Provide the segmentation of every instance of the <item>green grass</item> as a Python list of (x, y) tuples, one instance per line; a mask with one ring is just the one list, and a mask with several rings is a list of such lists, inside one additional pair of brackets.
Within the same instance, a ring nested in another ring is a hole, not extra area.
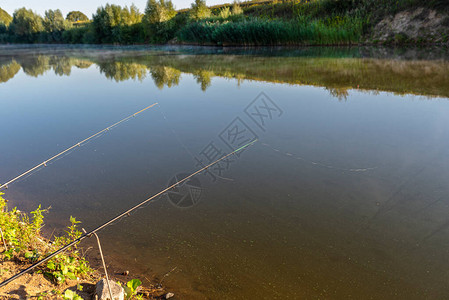
[(204, 44), (223, 45), (261, 45), (314, 44), (318, 45), (333, 44), (349, 44), (358, 42), (361, 38), (363, 27), (362, 21), (356, 18), (343, 18), (336, 22), (326, 22), (304, 18), (287, 21), (281, 20), (270, 20), (253, 18), (248, 20), (234, 22), (215, 20), (208, 20), (190, 23), (178, 32), (178, 39), (185, 42)]

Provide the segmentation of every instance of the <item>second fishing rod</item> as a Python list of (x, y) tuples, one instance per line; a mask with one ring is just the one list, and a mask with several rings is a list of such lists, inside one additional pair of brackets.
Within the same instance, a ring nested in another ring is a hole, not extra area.
[(91, 236), (94, 234), (124, 217), (130, 216), (130, 213), (143, 206), (153, 200), (169, 191), (175, 187), (185, 182), (189, 179), (197, 175), (229, 157), (241, 151), (257, 142), (257, 139), (225, 155), (213, 162), (203, 167), (171, 185), (129, 209), (113, 218), (103, 224), (88, 232), (84, 234), (70, 243), (64, 246), (43, 259), (37, 262), (8, 279), (0, 283), (0, 287), (2, 287), (13, 281), (44, 263), (60, 253), (61, 253), (73, 246), (77, 244), (86, 238)]

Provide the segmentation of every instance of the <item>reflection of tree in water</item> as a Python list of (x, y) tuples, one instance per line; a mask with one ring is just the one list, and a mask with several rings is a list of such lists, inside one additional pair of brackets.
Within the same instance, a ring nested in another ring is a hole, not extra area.
[(211, 77), (215, 76), (213, 75), (215, 74), (211, 71), (204, 70), (200, 69), (193, 72), (194, 77), (201, 86), (201, 90), (204, 91), (211, 85)]
[[(245, 79), (245, 75), (244, 74), (229, 72), (231, 71), (225, 71), (221, 76), (228, 79), (235, 79), (237, 80), (237, 84), (240, 88), (240, 86)], [(215, 76), (220, 76), (218, 75), (217, 75), (214, 73)]]
[(334, 97), (338, 98), (339, 101), (346, 101), (349, 94), (348, 92), (348, 88), (334, 88), (326, 87), (326, 90)]
[(20, 68), (20, 64), (19, 64), (14, 60), (12, 60), (12, 61), (6, 64), (0, 66), (0, 83), (6, 82), (12, 78), (19, 72)]
[(93, 62), (87, 60), (75, 59), (74, 62), (74, 66), (80, 69), (86, 69), (90, 67), (93, 63)]
[(0, 78), (3, 82), (12, 78), (20, 68), (17, 64), (21, 65), (25, 74), (36, 77), (52, 69), (58, 75), (70, 75), (72, 65), (79, 68), (87, 68), (94, 63), (100, 67), (100, 71), (107, 77), (119, 81), (134, 79), (143, 80), (149, 71), (157, 87), (161, 89), (165, 86), (171, 87), (179, 84), (181, 73), (192, 74), (204, 92), (210, 86), (212, 77), (218, 77), (236, 79), (239, 84), (245, 80), (325, 87), (331, 95), (341, 100), (348, 98), (348, 90), (353, 89), (363, 92), (383, 91), (401, 94), (412, 94), (449, 97), (449, 63), (444, 60), (398, 60), (394, 59), (360, 58), (309, 57), (283, 56), (266, 57), (238, 55), (227, 55), (218, 57), (213, 55), (174, 55), (118, 56), (107, 56), (89, 53), (78, 53), (74, 55), (35, 55), (27, 53), (16, 57), (0, 57)]
[(23, 69), (24, 73), (30, 76), (35, 77), (42, 75), (47, 71), (53, 69), (56, 75), (63, 76), (71, 76), (71, 70), (73, 66), (84, 69), (90, 67), (93, 63), (87, 60), (68, 57), (69, 56), (54, 56), (40, 55), (38, 56), (34, 56), (22, 58), (19, 61), (19, 62)]
[(106, 78), (113, 79), (117, 82), (123, 81), (131, 79), (142, 81), (146, 76), (148, 72), (148, 68), (144, 65), (135, 63), (113, 62), (108, 63), (98, 63), (101, 73), (105, 74)]
[(49, 60), (50, 62), (50, 58), (49, 56), (45, 56), (39, 55), (41, 56), (27, 57), (24, 59), (20, 60), (20, 63), (25, 74), (26, 74), (33, 77), (38, 77), (39, 75), (43, 75), (46, 71), (50, 69)]
[(182, 72), (178, 70), (170, 67), (162, 66), (158, 66), (154, 67), (151, 67), (150, 74), (151, 72), (151, 76), (154, 81), (155, 85), (160, 89), (162, 89), (165, 85), (168, 87), (176, 86), (179, 84), (181, 73)]
[(52, 56), (50, 59), (49, 64), (53, 69), (56, 75), (63, 76), (63, 75), (70, 76), (71, 74), (72, 62), (70, 58), (69, 57), (65, 57)]
[(50, 59), (49, 64), (54, 71), (56, 75), (62, 76), (64, 75), (69, 76), (71, 75), (71, 71), (73, 66), (81, 69), (85, 69), (91, 66), (93, 63), (89, 61), (80, 59), (72, 58), (64, 56), (51, 56)]

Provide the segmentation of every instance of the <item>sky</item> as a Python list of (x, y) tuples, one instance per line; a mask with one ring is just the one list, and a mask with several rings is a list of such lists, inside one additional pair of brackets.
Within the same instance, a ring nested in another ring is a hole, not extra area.
[[(90, 18), (99, 6), (105, 5), (106, 3), (117, 4), (123, 6), (127, 5), (129, 6), (133, 3), (143, 12), (145, 8), (147, 0), (79, 0), (75, 1), (47, 0), (0, 0), (0, 7), (12, 15), (15, 9), (23, 7), (30, 8), (41, 15), (44, 15), (45, 10), (52, 9), (60, 9), (65, 16), (69, 11), (78, 10), (84, 13)], [(195, 0), (172, 0), (172, 1), (177, 9), (190, 7), (190, 4)], [(212, 5), (230, 2), (230, 0), (206, 0), (207, 5)]]

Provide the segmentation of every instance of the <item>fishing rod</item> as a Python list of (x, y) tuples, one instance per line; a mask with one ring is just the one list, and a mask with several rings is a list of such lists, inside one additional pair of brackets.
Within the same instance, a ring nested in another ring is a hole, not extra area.
[(30, 169), (5, 183), (0, 186), (0, 190), (4, 188), (8, 189), (8, 185), (14, 182), (37, 169), (43, 166), (47, 166), (47, 163), (57, 158), (75, 148), (97, 136), (109, 130), (123, 122), (124, 122), (133, 117), (158, 104), (159, 103), (155, 103), (125, 118), (100, 131), (81, 141), (68, 148), (54, 156)]
[(81, 236), (65, 246), (54, 252), (45, 258), (35, 263), (34, 264), (8, 279), (0, 283), (0, 287), (4, 286), (37, 267), (55, 256), (94, 234), (104, 228), (110, 225), (121, 218), (129, 215), (133, 211), (141, 207), (156, 198), (189, 179), (214, 165), (232, 155), (240, 151), (257, 142), (257, 139), (233, 151), (204, 167), (198, 170), (168, 187), (162, 190), (156, 194), (134, 206), (126, 211), (111, 219), (105, 223), (90, 231), (82, 235)]

